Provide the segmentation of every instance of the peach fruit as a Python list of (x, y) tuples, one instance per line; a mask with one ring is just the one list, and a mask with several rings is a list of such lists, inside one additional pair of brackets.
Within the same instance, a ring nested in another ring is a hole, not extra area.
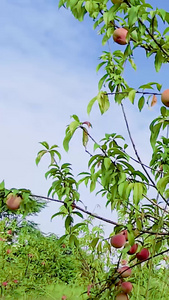
[(118, 273), (120, 273), (122, 278), (125, 278), (130, 276), (132, 271), (128, 266), (124, 266), (118, 269)]
[(137, 259), (141, 261), (143, 261), (147, 259), (148, 259), (149, 255), (149, 250), (147, 248), (143, 248), (141, 251), (136, 254)]
[(124, 28), (118, 28), (114, 31), (113, 36), (113, 40), (117, 43), (121, 45), (123, 45), (127, 44), (126, 38), (128, 33), (128, 31)]
[(122, 282), (121, 287), (122, 291), (127, 294), (130, 293), (133, 287), (131, 283), (132, 282)]
[(128, 294), (123, 293), (121, 293), (117, 295), (115, 299), (116, 300), (128, 300), (129, 299), (127, 295)]
[(132, 255), (136, 253), (138, 246), (138, 244), (135, 244), (132, 246), (131, 247), (127, 253), (130, 255)]
[(112, 236), (110, 241), (111, 245), (115, 248), (120, 248), (124, 246), (126, 242), (126, 239), (124, 235), (122, 234), (118, 234), (113, 236)]
[(161, 100), (163, 104), (167, 107), (169, 107), (169, 89), (165, 89), (167, 90), (164, 90), (161, 96)]
[(8, 209), (13, 210), (17, 210), (20, 206), (21, 200), (22, 200), (20, 196), (15, 195), (11, 194), (10, 193), (7, 197), (6, 206), (7, 204)]

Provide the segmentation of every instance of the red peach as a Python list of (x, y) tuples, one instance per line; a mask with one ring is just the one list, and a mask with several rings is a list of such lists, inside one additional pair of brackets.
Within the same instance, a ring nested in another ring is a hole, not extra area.
[(133, 287), (131, 283), (132, 282), (122, 282), (121, 287), (122, 291), (127, 294), (130, 293)]
[(126, 38), (128, 33), (128, 31), (124, 28), (118, 28), (114, 31), (113, 36), (113, 40), (117, 43), (121, 45), (123, 45), (127, 44)]
[(113, 247), (117, 248), (121, 248), (126, 243), (126, 239), (124, 235), (122, 234), (119, 234), (112, 236), (110, 242)]
[(124, 266), (120, 268), (119, 267), (118, 271), (121, 275), (121, 277), (125, 278), (130, 276), (132, 271), (128, 266)]
[(149, 250), (147, 248), (143, 248), (140, 252), (136, 254), (136, 256), (138, 260), (143, 261), (147, 259), (148, 259), (149, 255)]
[(130, 255), (132, 255), (136, 253), (138, 246), (138, 244), (135, 244), (132, 246), (131, 247), (127, 253)]

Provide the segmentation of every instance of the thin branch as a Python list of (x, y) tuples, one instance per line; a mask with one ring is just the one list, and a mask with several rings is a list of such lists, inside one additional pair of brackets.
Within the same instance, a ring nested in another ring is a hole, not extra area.
[[(100, 219), (100, 220), (113, 225), (118, 226), (123, 226), (123, 224), (120, 224), (118, 223), (103, 217), (102, 217), (90, 212), (89, 211), (84, 209), (80, 207), (75, 204), (73, 204), (74, 208), (78, 209), (78, 210), (83, 212), (95, 218)], [(62, 203), (64, 206), (64, 202), (60, 200), (47, 197), (44, 196), (32, 195), (34, 197), (44, 199), (48, 201), (54, 201), (52, 202)]]
[[(140, 91), (136, 91), (137, 94), (150, 95), (161, 95), (161, 93), (153, 92), (148, 92)], [(109, 92), (105, 94), (107, 95), (122, 94), (126, 94), (126, 95), (129, 93), (125, 92)]]
[(164, 208), (163, 208), (156, 203), (156, 202), (151, 199), (150, 199), (144, 194), (143, 193), (144, 198), (146, 198), (149, 202), (157, 207), (161, 210), (167, 213), (169, 213), (169, 211), (168, 211)]
[[(130, 129), (129, 126), (125, 112), (123, 104), (121, 102), (121, 106), (124, 118), (126, 125), (127, 130), (129, 135), (130, 140), (134, 150), (135, 154), (143, 169), (149, 179), (157, 191), (158, 191), (155, 183), (152, 179), (151, 177), (144, 166), (141, 160), (139, 155), (138, 154), (135, 144), (131, 135)], [(161, 193), (160, 194), (160, 195), (166, 204), (167, 205), (169, 205), (169, 204), (166, 199), (165, 199)]]

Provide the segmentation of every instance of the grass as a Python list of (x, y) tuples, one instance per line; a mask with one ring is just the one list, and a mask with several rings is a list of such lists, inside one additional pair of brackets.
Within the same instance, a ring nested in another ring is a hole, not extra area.
[[(17, 291), (11, 296), (0, 297), (2, 298), (0, 299), (5, 299), (5, 300), (9, 299), (14, 300), (35, 300), (33, 299), (40, 300), (61, 300), (61, 299), (63, 295), (67, 296), (67, 300), (85, 300), (87, 299), (87, 295), (86, 294), (82, 295), (83, 291), (84, 293), (85, 288), (78, 286), (62, 284), (63, 283), (57, 283), (54, 285), (49, 285), (47, 288), (46, 286), (41, 288), (41, 292), (38, 286), (38, 291), (35, 290), (34, 293), (32, 290), (31, 295), (29, 292), (29, 295), (26, 293), (23, 294), (21, 291)], [(20, 297), (19, 298), (19, 293), (21, 296), (21, 294), (24, 296)]]

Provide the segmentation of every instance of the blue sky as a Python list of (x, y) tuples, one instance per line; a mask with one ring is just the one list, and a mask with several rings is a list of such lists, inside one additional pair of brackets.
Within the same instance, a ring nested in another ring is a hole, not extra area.
[[(50, 185), (43, 177), (48, 165), (48, 158), (44, 159), (40, 165), (36, 168), (35, 161), (36, 154), (41, 148), (38, 142), (46, 140), (51, 144), (58, 144), (63, 154), (63, 160), (72, 162), (75, 174), (87, 168), (87, 157), (82, 146), (80, 133), (77, 134), (71, 143), (69, 154), (62, 151), (62, 142), (66, 126), (70, 121), (70, 116), (75, 113), (84, 121), (89, 120), (94, 125), (91, 134), (99, 141), (106, 133), (116, 132), (127, 136), (120, 108), (113, 103), (113, 97), (110, 111), (101, 117), (97, 106), (95, 105), (89, 118), (86, 111), (87, 103), (97, 94), (97, 84), (102, 72), (97, 75), (95, 70), (98, 63), (98, 58), (104, 50), (108, 50), (107, 46), (101, 47), (101, 37), (97, 35), (97, 31), (92, 30), (93, 22), (87, 18), (81, 23), (74, 19), (70, 12), (62, 8), (58, 10), (57, 1), (51, 0), (1, 0), (0, 5), (0, 119), (1, 137), (0, 160), (1, 167), (0, 180), (5, 180), (7, 188), (14, 187), (18, 188), (22, 187), (29, 188), (34, 193), (45, 196)], [(150, 147), (145, 141), (149, 136), (148, 126), (152, 119), (158, 115), (161, 104), (159, 97), (157, 106), (152, 109), (144, 108), (142, 115), (126, 100), (126, 109), (134, 139), (144, 161), (148, 163)], [(158, 75), (152, 67), (152, 59), (148, 62), (143, 52), (137, 50), (136, 61), (138, 69), (135, 73), (129, 66), (125, 72), (125, 77), (132, 86), (137, 88), (141, 84), (151, 81), (158, 81), (163, 84), (163, 89), (168, 88), (168, 65), (164, 66)], [(54, 219), (50, 223), (50, 217), (58, 208), (57, 204), (50, 203), (48, 208), (41, 213), (39, 217), (35, 219), (40, 224), (40, 228), (46, 232), (52, 231), (58, 234), (63, 233), (63, 227), (61, 219)], [(108, 212), (103, 209), (103, 200), (87, 193), (82, 187), (82, 199), (91, 211), (107, 216)], [(161, 8), (168, 10), (169, 6), (166, 0), (160, 1)], [(112, 52), (118, 46), (111, 40), (110, 45)], [(159, 6), (158, 1), (148, 1)], [(98, 203), (101, 208), (97, 207)]]

